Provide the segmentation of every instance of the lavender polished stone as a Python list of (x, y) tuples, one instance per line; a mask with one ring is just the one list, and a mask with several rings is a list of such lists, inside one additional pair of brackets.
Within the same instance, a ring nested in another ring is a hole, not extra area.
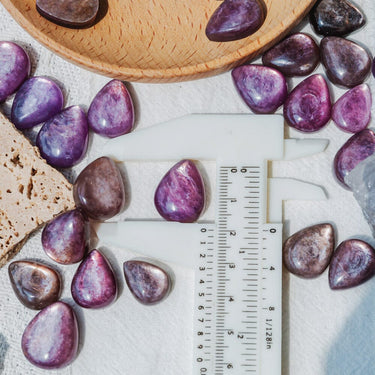
[(311, 278), (319, 276), (327, 267), (330, 261), (334, 248), (334, 231), (331, 224), (326, 223), (308, 227), (301, 230), (289, 237), (285, 242), (283, 248), (283, 256), (284, 264), (290, 272), (304, 278)]
[(362, 12), (350, 2), (346, 0), (321, 0), (316, 3), (310, 14), (310, 21), (314, 28), (316, 33), (328, 36), (344, 36), (358, 29), (364, 25), (366, 21)]
[(339, 182), (345, 187), (347, 187), (344, 180), (345, 176), (352, 170), (354, 169), (357, 164), (371, 155), (375, 152), (375, 133), (369, 129), (365, 129), (355, 134), (345, 142), (345, 143), (338, 151), (335, 156), (334, 161), (334, 168), (335, 174)]
[(61, 291), (61, 282), (59, 274), (54, 270), (41, 263), (28, 261), (15, 261), (10, 264), (8, 268), (9, 277), (14, 291), (18, 299), (27, 307), (33, 309), (41, 309), (55, 302), (59, 299)]
[(303, 132), (314, 132), (319, 130), (326, 125), (330, 118), (331, 114), (331, 102), (329, 90), (326, 82), (322, 75), (317, 74), (307, 78), (294, 88), (285, 101), (283, 110), (285, 119), (290, 126)]
[(112, 80), (103, 87), (98, 93), (93, 100), (88, 111), (88, 120), (89, 126), (94, 132), (106, 137), (113, 138), (128, 133), (132, 130), (134, 123), (134, 111), (132, 99), (124, 83), (118, 80)]
[(81, 211), (77, 209), (60, 214), (49, 222), (44, 228), (42, 234), (42, 245), (44, 250), (49, 257), (60, 264), (71, 264), (76, 263), (82, 260), (86, 250), (87, 230), (88, 226)]
[(48, 78), (39, 76), (40, 77), (33, 77), (24, 82), (18, 91), (13, 101), (11, 113), (11, 119), (17, 128), (21, 130), (32, 127), (48, 120), (59, 112), (60, 112), (63, 107), (63, 94), (60, 88), (55, 82)]
[(232, 78), (239, 94), (252, 111), (256, 113), (271, 113), (275, 112), (277, 108), (283, 104), (288, 94), (286, 81), (283, 75), (275, 69), (259, 65), (243, 65), (232, 70)]
[(302, 33), (296, 33), (289, 36), (263, 54), (262, 61), (264, 65), (277, 69), (286, 76), (304, 76), (313, 72), (320, 61), (320, 55), (319, 48), (313, 39), (309, 35)]
[(40, 151), (42, 157), (46, 159), (49, 164), (55, 167), (65, 168), (70, 167), (80, 162), (86, 152), (88, 141), (88, 126), (86, 114), (79, 106), (71, 106), (62, 111), (45, 123), (39, 132), (36, 143)]
[(74, 311), (68, 304), (61, 302), (55, 302), (38, 313), (28, 325), (25, 330), (22, 337), (22, 349), (25, 356), (33, 365), (45, 369), (56, 369), (64, 367), (71, 363), (76, 356), (78, 347), (79, 336), (77, 320)]
[(341, 289), (353, 287), (363, 283), (375, 275), (375, 253), (373, 248), (367, 243), (358, 239), (350, 239), (345, 241), (344, 241), (339, 245), (332, 258), (329, 271), (329, 284), (331, 289)]
[(101, 308), (109, 305), (116, 299), (117, 293), (117, 284), (116, 279), (110, 264), (103, 254), (94, 248), (82, 262), (74, 275), (71, 286), (71, 291), (73, 298), (77, 304), (85, 308)]
[(101, 157), (89, 164), (80, 174), (76, 180), (73, 190), (74, 198), (77, 206), (81, 208), (89, 217), (95, 220), (103, 221), (112, 217), (119, 213), (122, 209), (125, 203), (125, 193), (124, 184), (120, 172), (113, 161), (107, 157)]
[(367, 84), (362, 84), (353, 88), (344, 94), (334, 105), (332, 109), (332, 118), (335, 123), (341, 130), (352, 133), (356, 133), (366, 128), (370, 122), (371, 116), (372, 97), (370, 90)]
[(206, 34), (209, 40), (219, 42), (232, 41), (244, 38), (256, 32), (263, 25), (266, 15), (266, 8), (262, 1), (258, 0), (224, 0), (215, 11), (210, 18), (206, 28)]
[(31, 68), (29, 56), (22, 47), (15, 43), (6, 41), (0, 41), (0, 102), (4, 101), (9, 96), (14, 93), (28, 76)]
[(322, 62), (326, 70), (327, 75), (330, 81), (337, 85), (351, 88), (360, 84), (366, 79), (371, 69), (371, 59), (368, 53), (365, 49), (354, 42), (338, 37), (324, 37), (320, 44)]
[(99, 0), (87, 0), (83, 1), (69, 0), (36, 0), (36, 8), (41, 15), (47, 19), (59, 25), (74, 28), (79, 28), (91, 26), (95, 21), (99, 8)]
[(159, 267), (153, 264), (147, 262), (134, 260), (132, 261), (128, 261), (123, 264), (124, 273), (127, 284), (131, 292), (138, 301), (148, 305), (157, 303), (163, 300), (169, 293), (171, 285), (170, 279), (167, 273)]
[(168, 221), (189, 222), (193, 222), (198, 219), (204, 207), (205, 199), (204, 183), (198, 169), (191, 160), (182, 160), (173, 166), (162, 179), (157, 188), (155, 193), (154, 200), (155, 206), (161, 216)]

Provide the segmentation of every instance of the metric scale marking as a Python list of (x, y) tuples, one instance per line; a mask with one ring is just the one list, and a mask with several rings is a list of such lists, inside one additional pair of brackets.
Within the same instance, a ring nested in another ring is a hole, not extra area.
[(161, 221), (130, 221), (100, 224), (97, 235), (101, 241), (141, 253), (158, 259), (195, 268), (193, 373), (197, 375), (251, 374), (270, 375), (281, 374), (281, 266), (282, 224), (281, 205), (283, 199), (325, 199), (324, 193), (319, 187), (288, 179), (267, 179), (267, 162), (310, 155), (324, 150), (328, 142), (321, 140), (283, 140), (283, 118), (276, 115), (191, 115), (108, 141), (103, 153), (120, 161), (133, 160), (179, 160), (187, 158), (216, 161), (217, 171), (217, 181), (215, 195), (216, 210), (214, 223), (185, 224)]

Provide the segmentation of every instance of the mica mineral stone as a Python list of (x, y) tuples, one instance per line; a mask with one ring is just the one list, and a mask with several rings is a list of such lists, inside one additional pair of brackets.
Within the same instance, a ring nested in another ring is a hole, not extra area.
[(58, 300), (61, 292), (61, 282), (59, 274), (53, 269), (41, 263), (28, 261), (15, 261), (10, 264), (8, 268), (9, 277), (15, 294), (22, 304), (29, 308), (38, 310), (42, 309)]
[(302, 229), (288, 238), (285, 242), (283, 248), (283, 256), (284, 264), (290, 272), (304, 278), (313, 278), (319, 276), (328, 266), (333, 252), (335, 239), (333, 226), (327, 222), (323, 224), (319, 224)]
[(331, 289), (341, 289), (353, 287), (361, 284), (368, 280), (375, 275), (375, 251), (368, 243), (358, 239), (350, 239), (345, 241), (344, 241), (339, 245), (332, 258), (329, 271), (329, 284)]
[(262, 59), (263, 64), (269, 67), (275, 68), (288, 77), (297, 76), (304, 76), (313, 72), (319, 63), (320, 59), (320, 55), (319, 48), (315, 41), (308, 35), (303, 33), (296, 33), (289, 36), (263, 54)]

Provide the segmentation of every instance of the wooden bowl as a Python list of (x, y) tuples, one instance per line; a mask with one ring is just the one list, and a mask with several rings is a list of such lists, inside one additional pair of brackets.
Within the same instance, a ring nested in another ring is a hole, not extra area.
[(240, 64), (262, 52), (278, 41), (307, 14), (315, 0), (265, 0), (267, 8), (267, 17), (262, 27), (254, 35), (238, 41), (221, 43), (209, 41), (205, 34), (205, 27), (211, 15), (220, 4), (218, 0), (102, 0), (99, 21), (92, 27), (85, 29), (71, 29), (59, 26), (45, 19), (36, 11), (35, 0), (0, 0), (17, 22), (35, 38), (54, 52), (75, 63), (96, 72), (115, 78), (132, 81), (155, 82), (181, 81), (200, 78), (220, 73)]

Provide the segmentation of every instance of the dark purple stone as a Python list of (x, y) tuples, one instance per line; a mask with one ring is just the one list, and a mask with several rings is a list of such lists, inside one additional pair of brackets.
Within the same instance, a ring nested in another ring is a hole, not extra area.
[(191, 160), (182, 160), (173, 166), (162, 179), (157, 188), (155, 193), (154, 200), (155, 206), (161, 216), (168, 221), (189, 222), (193, 222), (198, 219), (204, 207), (205, 199), (204, 183), (198, 169)]
[(14, 291), (17, 297), (26, 307), (39, 310), (55, 302), (59, 299), (61, 291), (61, 282), (59, 274), (54, 270), (41, 263), (26, 261), (17, 261), (11, 263), (8, 268), (9, 277)]
[(365, 49), (354, 42), (338, 37), (324, 37), (320, 44), (322, 62), (326, 70), (327, 76), (331, 82), (340, 86), (349, 87), (353, 87), (362, 83), (367, 77), (371, 69), (371, 58)]
[(77, 206), (81, 208), (89, 217), (95, 220), (103, 221), (112, 217), (119, 213), (123, 208), (125, 201), (125, 195), (124, 184), (120, 172), (113, 161), (107, 157), (101, 157), (89, 164), (80, 174), (76, 180), (73, 190), (74, 198)]
[(303, 132), (314, 132), (319, 130), (326, 125), (330, 118), (331, 114), (331, 102), (329, 90), (326, 82), (322, 75), (317, 74), (307, 78), (294, 88), (285, 101), (283, 110), (285, 119), (290, 126)]
[(134, 260), (132, 261), (128, 261), (123, 264), (124, 273), (127, 285), (134, 296), (141, 303), (149, 305), (157, 303), (163, 300), (169, 293), (171, 284), (170, 279), (167, 273), (159, 267), (153, 264), (147, 262)]
[(288, 94), (286, 81), (283, 75), (275, 69), (259, 65), (243, 65), (232, 70), (232, 77), (238, 92), (242, 98), (252, 111), (256, 113), (271, 113), (275, 112), (277, 108), (283, 104)]
[(36, 0), (36, 8), (41, 15), (47, 19), (59, 25), (74, 28), (79, 28), (91, 26), (95, 21), (99, 8), (99, 0), (87, 0), (83, 1), (69, 0)]
[(113, 138), (128, 133), (132, 130), (134, 123), (134, 111), (132, 99), (124, 83), (118, 80), (112, 80), (103, 87), (98, 93), (93, 100), (88, 111), (88, 120), (89, 126), (94, 132), (106, 137)]
[(44, 227), (42, 234), (42, 245), (44, 250), (49, 257), (60, 264), (71, 264), (76, 263), (82, 260), (86, 250), (87, 230), (88, 226), (81, 211), (77, 209), (60, 214), (60, 215), (53, 219)]
[(25, 330), (22, 337), (22, 349), (25, 356), (33, 365), (45, 369), (56, 369), (64, 367), (71, 363), (76, 356), (78, 347), (79, 336), (77, 320), (74, 311), (68, 304), (61, 302), (55, 302), (38, 313), (28, 325)]
[(284, 264), (290, 272), (304, 278), (313, 278), (319, 276), (327, 267), (330, 261), (334, 248), (334, 231), (331, 224), (325, 223), (327, 224), (320, 224), (308, 227), (301, 230), (291, 236), (285, 241), (283, 249), (283, 256)]
[(109, 305), (116, 299), (117, 293), (117, 282), (111, 266), (107, 259), (98, 250), (94, 249), (88, 255), (82, 262), (74, 275), (71, 286), (71, 291), (73, 298), (77, 304), (85, 308), (101, 308)]
[(31, 66), (29, 57), (22, 47), (15, 43), (4, 41), (0, 41), (0, 102), (4, 101), (9, 96), (14, 93), (28, 76), (30, 73)]
[(314, 28), (316, 33), (327, 36), (344, 36), (358, 29), (364, 25), (366, 21), (364, 16), (361, 11), (350, 2), (345, 0), (321, 0), (316, 3), (310, 14), (310, 21)]
[(63, 107), (63, 94), (59, 86), (52, 80), (46, 77), (32, 77), (23, 83), (16, 95), (12, 104), (11, 119), (17, 128), (21, 130), (29, 128), (48, 120), (59, 112), (60, 112)]
[(362, 84), (353, 88), (344, 94), (334, 105), (332, 109), (332, 118), (335, 123), (341, 130), (352, 133), (356, 133), (366, 128), (370, 122), (371, 114), (372, 98), (370, 89), (366, 84)]
[(263, 25), (266, 15), (266, 9), (264, 4), (259, 0), (224, 0), (215, 11), (209, 19), (206, 29), (206, 34), (209, 40), (219, 42), (232, 41), (244, 38), (256, 32)]
[(302, 33), (296, 33), (291, 35), (263, 54), (262, 61), (264, 65), (277, 69), (286, 76), (304, 76), (313, 72), (320, 61), (320, 54), (318, 45), (315, 42), (309, 35)]
[(335, 174), (339, 182), (343, 183), (343, 186), (348, 187), (345, 183), (344, 179), (347, 174), (356, 167), (356, 165), (368, 157), (372, 155), (375, 151), (375, 135), (373, 131), (369, 129), (365, 129), (355, 134), (350, 138), (346, 142), (338, 151), (335, 156), (334, 161), (334, 168)]
[(341, 289), (353, 287), (363, 283), (375, 275), (375, 253), (373, 248), (367, 243), (358, 239), (349, 239), (340, 244), (333, 255), (329, 270), (329, 284), (331, 289)]
[(36, 143), (40, 151), (42, 157), (46, 159), (49, 164), (55, 167), (65, 168), (70, 167), (78, 163), (84, 156), (86, 152), (88, 140), (88, 126), (86, 114), (79, 106), (71, 106), (62, 111), (45, 123), (39, 132)]

